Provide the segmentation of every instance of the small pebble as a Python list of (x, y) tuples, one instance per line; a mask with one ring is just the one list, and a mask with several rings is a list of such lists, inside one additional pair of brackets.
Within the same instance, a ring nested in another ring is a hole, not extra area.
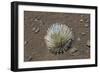
[(83, 19), (80, 19), (80, 22), (83, 22)]
[(36, 22), (40, 20), (40, 17), (35, 17), (34, 21), (36, 21)]
[(87, 19), (90, 17), (86, 16), (84, 17)]
[(70, 24), (66, 24), (69, 26), (70, 26)]
[(34, 21), (38, 21), (38, 19), (34, 19)]
[(90, 25), (86, 24), (83, 26), (87, 27)]
[(27, 60), (30, 61), (32, 60), (32, 57), (30, 56), (28, 56)]
[(81, 18), (85, 17), (83, 16), (85, 15), (80, 15)]
[(74, 52), (75, 54), (78, 50), (78, 49), (74, 47), (75, 48), (71, 48), (70, 50), (70, 54), (73, 55), (74, 55)]
[(72, 53), (74, 53), (78, 51), (78, 49), (77, 48), (73, 48), (69, 51)]
[(39, 24), (42, 25), (43, 23), (43, 21), (41, 20), (39, 20)]
[(32, 29), (33, 32), (38, 33), (40, 31), (39, 27), (35, 28), (34, 26)]
[(90, 41), (88, 40), (86, 44), (89, 48), (90, 46)]
[(41, 30), (38, 28), (33, 32), (37, 33)]
[(80, 34), (85, 35), (87, 34), (83, 32)]
[(78, 37), (77, 40), (78, 41), (82, 40)]
[(63, 54), (64, 52), (60, 50), (61, 51), (56, 52), (59, 54)]
[(32, 31), (35, 31), (37, 29), (34, 27), (33, 26)]
[(28, 42), (29, 41), (25, 41), (24, 44), (26, 45)]
[(88, 23), (89, 21), (87, 18), (85, 22)]

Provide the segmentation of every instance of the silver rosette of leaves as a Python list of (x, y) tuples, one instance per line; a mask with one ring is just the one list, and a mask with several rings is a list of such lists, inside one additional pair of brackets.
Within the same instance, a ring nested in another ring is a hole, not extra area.
[(50, 26), (52, 27), (48, 28), (47, 33), (45, 37), (45, 41), (48, 48), (51, 53), (56, 54), (62, 54), (68, 50), (70, 47), (71, 49), (72, 42), (74, 38), (73, 35), (72, 30), (67, 26), (64, 24), (56, 23), (52, 25)]

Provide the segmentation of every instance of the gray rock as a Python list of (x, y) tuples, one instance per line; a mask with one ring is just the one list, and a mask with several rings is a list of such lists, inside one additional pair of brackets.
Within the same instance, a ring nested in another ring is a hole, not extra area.
[(38, 21), (39, 20), (35, 18), (34, 21)]
[(34, 27), (33, 26), (32, 31), (35, 31), (37, 29)]
[(38, 33), (40, 31), (39, 27), (35, 28), (34, 26), (32, 29), (33, 32)]
[(34, 32), (37, 33), (40, 31), (39, 27), (37, 28), (36, 29)]
[(81, 33), (83, 36), (87, 34), (84, 32)]
[(69, 26), (70, 26), (70, 24), (66, 24)]
[(86, 44), (89, 48), (90, 46), (90, 41), (88, 40)]
[(73, 55), (78, 51), (78, 49), (74, 47), (75, 48), (71, 48), (70, 50), (70, 54)]
[(81, 18), (85, 17), (83, 16), (85, 15), (80, 15)]
[(86, 27), (89, 27), (89, 25), (87, 24), (83, 25)]
[(77, 39), (77, 41), (80, 41), (81, 40), (79, 36)]
[(27, 59), (29, 61), (31, 61), (32, 60), (32, 56), (28, 56)]
[(40, 20), (40, 17), (35, 17), (34, 21), (36, 21), (36, 22)]
[(83, 22), (85, 20), (81, 19), (80, 18), (80, 22)]
[(87, 23), (90, 21), (87, 19), (84, 21)]
[(24, 44), (27, 45), (28, 41), (25, 41)]
[(41, 20), (39, 20), (39, 25), (42, 25), (40, 26), (44, 25), (43, 21)]

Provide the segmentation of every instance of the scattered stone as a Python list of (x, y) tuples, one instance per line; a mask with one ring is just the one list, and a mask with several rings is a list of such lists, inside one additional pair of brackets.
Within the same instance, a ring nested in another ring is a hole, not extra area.
[(81, 33), (83, 36), (87, 34), (83, 32)]
[(73, 48), (69, 51), (72, 53), (74, 53), (78, 51), (78, 49), (77, 48)]
[(85, 17), (83, 16), (85, 15), (80, 15), (81, 18)]
[(35, 17), (34, 21), (38, 23), (36, 24), (42, 25), (43, 23), (43, 22), (40, 17)]
[(77, 39), (77, 41), (80, 41), (81, 40), (79, 36)]
[(83, 26), (87, 27), (90, 25), (86, 24)]
[(33, 26), (32, 31), (35, 31), (37, 29), (34, 27)]
[(34, 26), (32, 29), (33, 32), (38, 33), (40, 31), (39, 27), (35, 28)]
[(90, 41), (88, 40), (86, 44), (89, 48), (90, 46)]
[(36, 29), (34, 32), (37, 33), (40, 31), (39, 27), (37, 28)]
[(70, 26), (70, 24), (66, 24), (69, 26)]
[(32, 60), (32, 56), (28, 56), (27, 59), (29, 61), (31, 61)]
[(87, 18), (85, 22), (88, 23), (89, 21)]
[(80, 19), (80, 22), (83, 22), (83, 19)]
[(29, 41), (25, 41), (24, 44), (26, 45), (28, 42)]
[(35, 18), (34, 21), (38, 21), (39, 20)]
[(78, 49), (74, 47), (75, 48), (71, 48), (70, 50), (70, 54), (73, 55), (77, 55)]
[(35, 17), (34, 21), (36, 21), (36, 22), (40, 20), (40, 17)]
[(88, 16), (85, 16), (85, 18), (88, 18)]
[(39, 20), (39, 24), (42, 25), (43, 23), (43, 21), (41, 20)]

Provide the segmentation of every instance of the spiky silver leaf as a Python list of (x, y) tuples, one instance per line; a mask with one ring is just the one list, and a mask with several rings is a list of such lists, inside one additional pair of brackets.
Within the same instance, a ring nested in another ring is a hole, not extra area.
[(67, 48), (70, 48), (73, 38), (73, 35), (71, 29), (67, 26), (63, 24), (56, 23), (52, 25), (51, 26), (49, 29), (48, 27), (47, 34), (45, 37), (45, 40), (48, 48), (52, 53), (59, 54), (63, 53), (67, 50), (69, 49)]

